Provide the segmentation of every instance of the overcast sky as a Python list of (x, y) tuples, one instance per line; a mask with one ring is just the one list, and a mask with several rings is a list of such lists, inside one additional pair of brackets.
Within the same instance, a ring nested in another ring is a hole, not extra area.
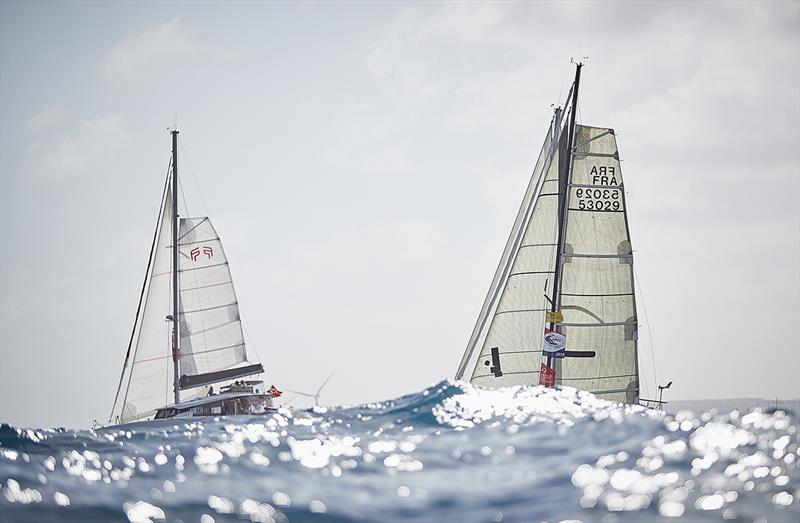
[(267, 369), (267, 384), (312, 392), (332, 370), (337, 373), (322, 394), (323, 403), (338, 404), (380, 400), (415, 391), (454, 374), (490, 282), (547, 129), (552, 105), (565, 96), (573, 74), (570, 57), (589, 56), (581, 81), (581, 122), (617, 129), (639, 282), (640, 349), (647, 395), (654, 387), (649, 328), (659, 382), (675, 381), (668, 398), (800, 397), (800, 183), (800, 6), (799, 2), (454, 3), (120, 3), (12, 2), (0, 2), (0, 238), (1, 244), (0, 421), (26, 426), (83, 426), (108, 417), (131, 328), (169, 157), (169, 127), (177, 120), (185, 150), (183, 178), (190, 214), (211, 215), (225, 245), (252, 345)]

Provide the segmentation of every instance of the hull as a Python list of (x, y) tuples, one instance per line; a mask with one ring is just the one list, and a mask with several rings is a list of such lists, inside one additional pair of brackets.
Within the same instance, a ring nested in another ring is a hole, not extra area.
[(260, 413), (229, 415), (205, 415), (189, 417), (179, 417), (143, 420), (101, 427), (95, 430), (99, 432), (106, 431), (124, 431), (131, 430), (138, 431), (154, 429), (164, 429), (184, 425), (189, 425), (194, 423), (225, 418), (243, 418), (250, 419), (254, 417), (271, 415), (278, 412), (277, 408), (272, 407)]
[(273, 405), (273, 395), (267, 394), (244, 392), (227, 392), (221, 394), (211, 395), (184, 403), (165, 406), (157, 410), (153, 418), (137, 420), (131, 420), (120, 424), (103, 427), (111, 429), (127, 429), (132, 427), (141, 428), (145, 426), (150, 427), (171, 426), (177, 423), (191, 423), (205, 419), (212, 419), (227, 416), (253, 416), (268, 415), (278, 411)]

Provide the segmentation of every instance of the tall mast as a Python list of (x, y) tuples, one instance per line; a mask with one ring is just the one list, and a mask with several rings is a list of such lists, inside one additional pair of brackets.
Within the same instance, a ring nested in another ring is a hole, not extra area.
[[(562, 270), (563, 266), (566, 235), (566, 220), (568, 213), (568, 206), (569, 200), (568, 193), (570, 189), (569, 184), (572, 170), (573, 150), (575, 135), (575, 125), (580, 77), (583, 62), (577, 62), (576, 71), (572, 94), (571, 108), (566, 151), (560, 149), (559, 176), (559, 221), (557, 254), (553, 290), (553, 296), (551, 302), (553, 313), (559, 310), (561, 299)], [(552, 367), (552, 356), (547, 355), (547, 367)], [(550, 330), (554, 329), (555, 323), (550, 321)]]
[(173, 326), (172, 335), (172, 352), (174, 375), (174, 399), (176, 404), (180, 403), (179, 374), (179, 331), (178, 312), (179, 308), (178, 275), (178, 167), (177, 144), (178, 130), (171, 130), (172, 140), (172, 286), (173, 296), (172, 317)]

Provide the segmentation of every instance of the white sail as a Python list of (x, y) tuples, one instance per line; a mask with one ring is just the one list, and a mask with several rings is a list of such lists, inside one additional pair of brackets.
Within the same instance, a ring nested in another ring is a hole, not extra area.
[(561, 309), (564, 320), (560, 327), (567, 339), (567, 350), (596, 352), (595, 358), (568, 358), (557, 360), (556, 372), (557, 383), (591, 391), (608, 399), (633, 403), (638, 396), (637, 320), (634, 290), (633, 259), (627, 223), (623, 183), (615, 135), (612, 129), (577, 125), (575, 135), (573, 165), (569, 195), (561, 292)]
[(250, 367), (241, 368), (248, 362), (237, 300), (227, 260), (219, 237), (208, 217), (180, 219), (178, 246), (179, 250), (180, 326), (180, 359), (181, 389), (187, 389), (252, 373)]
[(172, 210), (172, 203), (171, 191), (167, 192), (147, 286), (143, 312), (139, 323), (137, 336), (120, 415), (120, 421), (125, 422), (154, 415), (156, 409), (168, 403), (172, 397), (173, 389), (173, 372), (171, 352), (171, 324), (165, 318), (170, 314), (171, 298), (171, 245), (170, 230)]
[[(545, 311), (550, 308), (545, 295), (551, 294), (556, 248), (558, 195), (558, 154), (554, 134), (558, 132), (559, 124), (557, 116), (547, 135), (532, 175), (530, 183), (490, 289), (463, 360), (458, 377), (467, 376), (470, 382), (478, 385), (495, 387), (538, 383), (538, 379)], [(462, 374), (469, 361), (472, 365), (468, 374)], [(472, 351), (478, 352), (477, 358), (472, 357)]]
[[(559, 172), (566, 191), (567, 175), (570, 183), (565, 203), (567, 208), (564, 223), (564, 253), (561, 271), (561, 287), (556, 300), (563, 319), (555, 328), (566, 336), (567, 357), (552, 359), (556, 372), (556, 383), (594, 392), (608, 399), (633, 403), (638, 399), (637, 317), (633, 284), (632, 255), (617, 147), (613, 130), (577, 125), (575, 130), (573, 163), (571, 173), (562, 163), (567, 156), (568, 125), (556, 144), (552, 138), (557, 125), (548, 134), (521, 209), (456, 377), (467, 376), (472, 384), (494, 387), (540, 383), (540, 366), (547, 361), (542, 349), (556, 272), (559, 223)], [(582, 358), (568, 352), (583, 353)], [(584, 357), (593, 351), (595, 357)]]

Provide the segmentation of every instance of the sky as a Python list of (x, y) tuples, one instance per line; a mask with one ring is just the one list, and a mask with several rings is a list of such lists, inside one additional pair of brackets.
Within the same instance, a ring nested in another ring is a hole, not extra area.
[(183, 186), (190, 214), (211, 215), (226, 248), (250, 345), (267, 369), (266, 382), (312, 393), (332, 371), (336, 373), (320, 395), (324, 404), (354, 404), (401, 396), (453, 376), (494, 273), (556, 103), (565, 97), (574, 72), (571, 58), (589, 57), (582, 74), (579, 122), (617, 129), (639, 286), (640, 354), (646, 396), (654, 394), (654, 383), (674, 382), (664, 399), (800, 397), (800, 6), (797, 2), (456, 2), (134, 3), (128, 2), (0, 2), (0, 421), (16, 425), (86, 427), (109, 416), (137, 304), (170, 151), (169, 126), (181, 128)]

